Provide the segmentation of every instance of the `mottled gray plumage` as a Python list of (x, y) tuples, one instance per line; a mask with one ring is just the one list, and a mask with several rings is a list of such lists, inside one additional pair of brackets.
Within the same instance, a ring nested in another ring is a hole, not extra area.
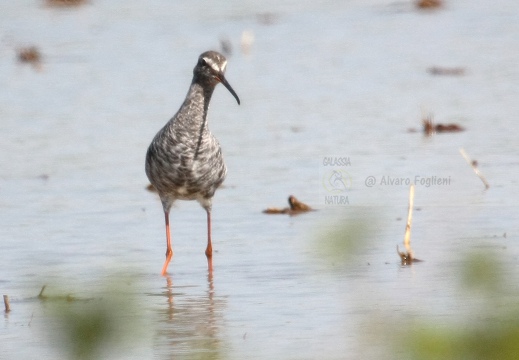
[[(210, 245), (210, 217), (212, 198), (216, 190), (223, 182), (227, 173), (219, 143), (209, 130), (207, 123), (207, 114), (210, 100), (216, 85), (221, 82), (235, 97), (239, 105), (239, 98), (226, 80), (224, 76), (227, 61), (223, 55), (213, 51), (209, 51), (200, 55), (198, 62), (193, 71), (193, 79), (185, 100), (178, 111), (168, 123), (159, 131), (148, 148), (146, 159), (146, 173), (151, 183), (157, 190), (161, 200), (166, 217), (167, 238), (169, 246), (169, 229), (168, 216), (171, 206), (177, 199), (184, 200), (197, 200), (206, 209), (208, 217), (208, 249)], [(166, 260), (164, 271), (170, 260)]]

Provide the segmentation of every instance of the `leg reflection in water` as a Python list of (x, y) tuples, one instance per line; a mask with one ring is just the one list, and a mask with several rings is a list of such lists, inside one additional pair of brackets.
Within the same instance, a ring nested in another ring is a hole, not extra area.
[(217, 296), (215, 290), (212, 270), (208, 272), (206, 285), (196, 284), (174, 285), (172, 276), (167, 274), (165, 291), (166, 301), (165, 306), (161, 308), (155, 342), (155, 352), (161, 358), (170, 359), (183, 356), (191, 358), (221, 359), (226, 357), (227, 349), (223, 336), (224, 332), (223, 311), (225, 307), (225, 301)]

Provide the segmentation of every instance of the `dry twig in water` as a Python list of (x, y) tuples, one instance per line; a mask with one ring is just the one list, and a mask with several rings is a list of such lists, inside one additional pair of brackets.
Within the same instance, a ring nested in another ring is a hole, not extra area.
[(415, 261), (421, 261), (415, 258), (410, 244), (411, 238), (412, 213), (414, 202), (414, 193), (415, 189), (414, 185), (410, 185), (409, 198), (408, 214), (405, 233), (404, 238), (404, 244), (406, 251), (404, 252), (400, 252), (397, 244), (397, 251), (401, 259), (402, 264), (405, 265), (409, 264)]
[(461, 154), (467, 162), (473, 169), (476, 174), (481, 180), (485, 186), (485, 189), (488, 189), (490, 186), (486, 179), (485, 178), (479, 170), (477, 166), (477, 161), (475, 160), (471, 160), (463, 148), (460, 148), (460, 152)]
[(43, 285), (39, 294), (38, 293), (38, 298), (42, 299), (42, 298), (46, 297), (43, 295), (43, 293), (46, 287), (46, 285)]
[(3, 298), (5, 307), (5, 311), (6, 313), (10, 312), (10, 305), (8, 295), (3, 295)]

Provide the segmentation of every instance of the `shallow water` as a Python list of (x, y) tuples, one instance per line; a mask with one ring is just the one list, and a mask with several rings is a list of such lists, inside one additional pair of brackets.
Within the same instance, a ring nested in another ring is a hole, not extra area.
[[(430, 315), (440, 324), (471, 307), (458, 298), (460, 259), (466, 251), (481, 249), (497, 251), (507, 277), (517, 273), (519, 185), (515, 174), (519, 161), (517, 142), (519, 30), (515, 5), (502, 1), (456, 1), (435, 12), (419, 12), (406, 2), (377, 1), (327, 2), (231, 2), (219, 7), (202, 1), (185, 5), (162, 1), (150, 6), (147, 2), (95, 1), (75, 9), (53, 9), (29, 0), (0, 4), (0, 126), (2, 151), (0, 155), (0, 290), (10, 296), (12, 309), (0, 328), (0, 358), (54, 359), (60, 350), (48, 335), (49, 329), (61, 330), (47, 304), (36, 297), (44, 283), (50, 293), (71, 293), (79, 299), (100, 298), (108, 285), (118, 283), (139, 309), (128, 315), (139, 323), (139, 340), (107, 350), (112, 358), (191, 358), (266, 359), (359, 358), (368, 358), (378, 350), (368, 339), (389, 318)], [(205, 213), (196, 203), (181, 202), (172, 210), (171, 219), (175, 254), (168, 277), (159, 276), (165, 250), (163, 215), (157, 196), (145, 190), (144, 155), (153, 136), (176, 111), (186, 93), (197, 56), (208, 48), (219, 49), (219, 38), (227, 38), (233, 46), (226, 75), (243, 102), (240, 107), (223, 87), (216, 89), (210, 109), (210, 127), (222, 146), (230, 174), (214, 200), (214, 274), (207, 275), (205, 255)], [(324, 156), (347, 157), (352, 164), (344, 168), (351, 180), (347, 206), (327, 206), (322, 181)], [(415, 254), (425, 262), (402, 268), (394, 247), (402, 241), (407, 213), (408, 183), (418, 178), (450, 178), (448, 185), (417, 185), (412, 235)], [(355, 240), (363, 245), (353, 257), (327, 252), (329, 229), (344, 225), (345, 239), (354, 224), (370, 224)], [(428, 137), (407, 130), (420, 129), (422, 113), (432, 113), (437, 123), (459, 123), (467, 131)], [(294, 217), (264, 215), (261, 211), (269, 206), (284, 207), (290, 193), (319, 210)], [(44, 55), (40, 68), (16, 62), (16, 48), (35, 44)], [(476, 160), (491, 186), (488, 191), (459, 154), (461, 146)], [(433, 76), (426, 71), (431, 66), (464, 67), (464, 76)], [(240, 51), (240, 36), (247, 29), (255, 35), (249, 55)], [(404, 185), (387, 184), (389, 179), (404, 179)], [(375, 186), (364, 185), (368, 176), (376, 178)]]

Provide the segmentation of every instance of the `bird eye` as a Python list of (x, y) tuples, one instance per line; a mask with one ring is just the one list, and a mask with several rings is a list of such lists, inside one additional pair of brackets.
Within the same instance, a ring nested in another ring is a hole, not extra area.
[(202, 66), (207, 66), (207, 62), (206, 62), (205, 58), (200, 58), (199, 61), (199, 65)]

